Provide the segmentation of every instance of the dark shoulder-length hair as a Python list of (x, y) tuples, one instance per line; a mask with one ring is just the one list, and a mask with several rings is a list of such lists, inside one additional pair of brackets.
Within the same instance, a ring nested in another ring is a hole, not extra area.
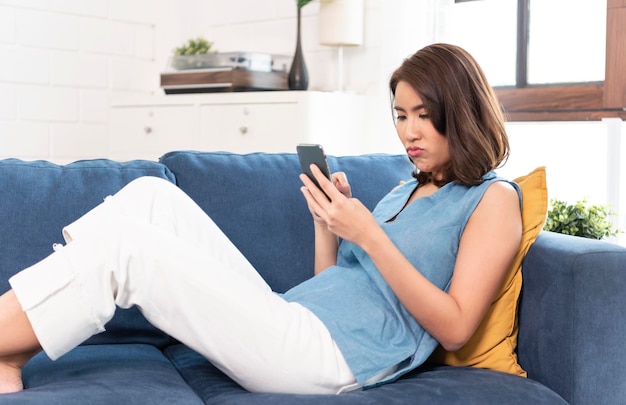
[[(420, 50), (406, 60), (391, 76), (390, 87), (393, 106), (397, 84), (401, 81), (408, 83), (420, 97), (435, 129), (448, 138), (451, 160), (444, 172), (444, 179), (434, 183), (440, 186), (449, 182), (456, 182), (467, 185), (481, 184), (484, 174), (499, 167), (509, 158), (509, 143), (504, 124), (504, 118), (500, 105), (481, 68), (472, 56), (462, 48), (448, 44), (432, 44)], [(430, 173), (416, 173), (413, 175), (422, 183), (434, 181)]]

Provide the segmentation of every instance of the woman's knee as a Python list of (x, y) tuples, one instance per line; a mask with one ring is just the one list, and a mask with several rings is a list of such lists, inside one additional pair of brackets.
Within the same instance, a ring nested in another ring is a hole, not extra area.
[(172, 183), (167, 180), (158, 177), (148, 176), (143, 176), (130, 181), (127, 185), (122, 188), (118, 194), (122, 192), (136, 193), (143, 194), (148, 194), (156, 191), (165, 190), (170, 190), (178, 188)]
[(178, 192), (178, 188), (173, 184), (166, 180), (156, 177), (148, 176), (144, 176), (133, 180), (126, 185), (115, 194), (115, 200), (125, 200), (131, 203), (137, 203), (140, 201), (151, 201), (155, 195), (161, 196), (173, 193)]

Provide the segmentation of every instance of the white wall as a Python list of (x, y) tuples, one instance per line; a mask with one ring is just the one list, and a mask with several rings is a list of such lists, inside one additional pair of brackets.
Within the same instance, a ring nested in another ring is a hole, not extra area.
[[(292, 55), (295, 48), (296, 0), (100, 0), (0, 0), (0, 52), (3, 56), (0, 66), (0, 158), (47, 159), (62, 163), (85, 158), (108, 156), (109, 106), (112, 99), (139, 94), (163, 95), (159, 85), (159, 74), (164, 68), (172, 49), (192, 37), (202, 35), (214, 42), (219, 51), (255, 51)], [(345, 49), (344, 89), (368, 96), (367, 109), (356, 120), (367, 120), (361, 152), (402, 152), (391, 123), (387, 85), (389, 76), (405, 57), (434, 40), (437, 29), (435, 14), (441, 3), (437, 0), (366, 0), (364, 45)], [(513, 151), (510, 161), (500, 172), (513, 178), (539, 165), (548, 166), (548, 184), (551, 197), (574, 200), (585, 197), (597, 203), (618, 202), (616, 211), (626, 213), (626, 192), (623, 187), (615, 194), (615, 168), (607, 169), (608, 150), (614, 154), (613, 162), (625, 156), (626, 141), (616, 150), (607, 140), (607, 125), (603, 123), (510, 123), (509, 128)], [(318, 24), (319, 2), (315, 0), (303, 9), (303, 44), (312, 90), (333, 91), (337, 86), (336, 49), (318, 44)], [(622, 164), (617, 181), (623, 183), (626, 176)], [(626, 229), (626, 214), (619, 218), (622, 229)], [(624, 138), (626, 131), (622, 123), (619, 137)]]
[[(213, 41), (219, 51), (255, 51), (291, 55), (295, 48), (296, 20), (296, 0), (106, 0), (0, 0), (0, 51), (4, 57), (0, 69), (0, 157), (18, 157), (26, 159), (47, 159), (62, 163), (78, 159), (107, 156), (109, 108), (110, 100), (132, 94), (162, 94), (159, 85), (159, 73), (164, 69), (172, 49), (192, 37), (202, 35)], [(399, 151), (389, 116), (387, 80), (392, 70), (408, 55), (429, 42), (432, 35), (432, 15), (436, 0), (411, 1), (407, 0), (366, 0), (364, 46), (345, 49), (344, 89), (373, 97), (363, 115), (370, 120), (368, 133), (363, 135), (363, 150)], [(303, 9), (303, 44), (310, 77), (309, 89), (333, 91), (337, 86), (337, 54), (335, 48), (318, 45), (319, 1), (313, 1)]]
[(157, 82), (154, 77), (158, 71), (154, 63), (156, 14), (149, 1), (99, 0), (0, 0), (0, 52), (3, 56), (0, 66), (0, 156), (8, 157), (57, 159), (61, 161), (106, 155), (108, 140), (108, 114), (110, 97), (117, 92), (143, 92), (152, 90)]
[[(616, 215), (612, 222), (626, 232), (626, 164), (621, 163), (626, 155), (626, 125), (618, 119), (609, 119), (604, 121), (594, 122), (553, 122), (545, 123), (519, 122), (506, 124), (511, 146), (511, 155), (509, 160), (499, 173), (507, 178), (514, 178), (539, 166), (546, 166), (549, 197), (567, 201), (572, 203), (581, 199), (587, 199), (589, 203), (608, 205)], [(610, 239), (626, 246), (626, 233)]]

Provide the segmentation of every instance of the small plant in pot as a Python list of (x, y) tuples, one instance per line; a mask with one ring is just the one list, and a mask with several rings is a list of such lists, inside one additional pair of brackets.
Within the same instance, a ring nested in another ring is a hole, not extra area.
[(611, 236), (615, 236), (622, 231), (614, 227), (609, 218), (613, 214), (606, 205), (589, 205), (586, 199), (580, 200), (573, 204), (569, 204), (564, 201), (556, 199), (550, 199), (550, 205), (551, 207), (547, 214), (546, 222), (543, 229), (549, 231), (593, 239), (603, 239)]
[(185, 43), (179, 47), (177, 47), (173, 50), (172, 65), (175, 68), (179, 70), (196, 69), (212, 67), (216, 66), (217, 59), (216, 54), (217, 50), (212, 50), (213, 42), (211, 42), (202, 37), (190, 39)]

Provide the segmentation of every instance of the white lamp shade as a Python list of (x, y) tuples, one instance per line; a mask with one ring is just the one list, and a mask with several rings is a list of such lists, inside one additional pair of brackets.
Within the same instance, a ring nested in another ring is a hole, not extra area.
[(339, 46), (355, 46), (363, 44), (364, 0), (320, 0), (319, 28), (320, 44), (324, 45)]

